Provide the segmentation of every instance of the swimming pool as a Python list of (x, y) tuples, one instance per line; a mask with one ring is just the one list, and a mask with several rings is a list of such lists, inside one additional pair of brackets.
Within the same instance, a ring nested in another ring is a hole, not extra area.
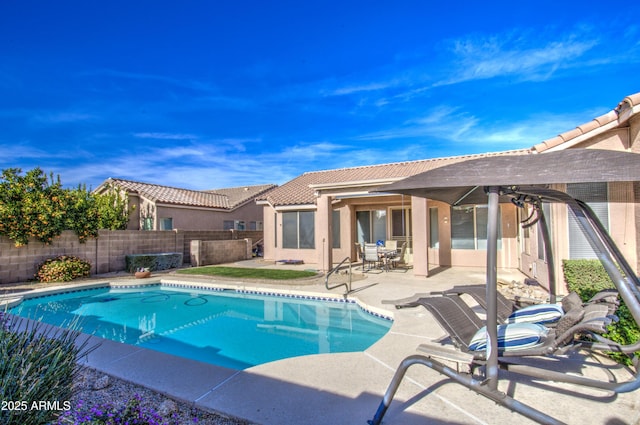
[(375, 316), (365, 311), (354, 302), (314, 300), (240, 292), (233, 290), (204, 290), (156, 285), (142, 288), (98, 288), (27, 299), (8, 311), (13, 314), (59, 326), (67, 326), (78, 318), (82, 332), (121, 342), (238, 370), (281, 359), (309, 354), (363, 351), (387, 333), (392, 323), (389, 319)]

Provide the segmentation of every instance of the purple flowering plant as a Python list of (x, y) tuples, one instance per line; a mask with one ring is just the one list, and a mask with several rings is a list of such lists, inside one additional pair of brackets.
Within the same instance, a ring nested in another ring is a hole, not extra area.
[(137, 393), (123, 406), (117, 407), (110, 403), (98, 404), (90, 407), (84, 404), (82, 400), (78, 401), (74, 409), (63, 413), (58, 419), (57, 425), (167, 425), (180, 425), (174, 413), (170, 419), (165, 419), (154, 410), (150, 408), (143, 407), (141, 403), (142, 399)]
[(2, 311), (0, 311), (0, 331), (4, 331), (5, 332), (9, 331), (10, 325), (9, 316), (7, 315)]

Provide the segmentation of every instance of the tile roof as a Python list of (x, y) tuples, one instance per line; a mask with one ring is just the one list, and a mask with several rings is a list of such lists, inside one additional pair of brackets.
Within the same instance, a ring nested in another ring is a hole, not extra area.
[(407, 177), (452, 163), (488, 156), (526, 154), (530, 153), (529, 149), (470, 155), (403, 162), (320, 171), (308, 172), (270, 191), (264, 196), (259, 197), (258, 200), (265, 201), (274, 206), (313, 205), (316, 201), (315, 190), (310, 185), (334, 184), (369, 181)]
[(239, 187), (215, 189), (206, 192), (216, 193), (222, 195), (227, 196), (232, 208), (236, 207), (251, 201), (257, 197), (264, 194), (270, 190), (278, 186), (274, 184), (266, 184), (262, 185), (246, 186)]
[(98, 192), (109, 183), (114, 184), (128, 191), (136, 193), (154, 202), (168, 204), (231, 210), (249, 201), (259, 195), (264, 193), (276, 185), (247, 186), (239, 188), (233, 188), (219, 189), (215, 191), (199, 191), (146, 183), (114, 178), (110, 178), (95, 190)]
[(586, 138), (590, 138), (607, 130), (623, 126), (630, 117), (640, 111), (640, 92), (626, 97), (619, 103), (617, 107), (607, 113), (564, 133), (535, 145), (532, 149), (539, 153), (550, 150), (565, 149), (581, 142)]

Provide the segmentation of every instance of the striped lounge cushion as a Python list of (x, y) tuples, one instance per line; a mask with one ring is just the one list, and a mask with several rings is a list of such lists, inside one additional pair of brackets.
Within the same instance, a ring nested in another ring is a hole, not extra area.
[(561, 304), (539, 304), (522, 308), (511, 314), (507, 320), (507, 323), (531, 323), (544, 324), (555, 323), (561, 318), (564, 313), (564, 311)]
[[(532, 347), (537, 345), (543, 343), (549, 331), (548, 328), (538, 324), (528, 323), (518, 323), (514, 324), (498, 325), (498, 349), (506, 351), (513, 351)], [(468, 348), (472, 351), (482, 351), (486, 349), (486, 327), (483, 327), (476, 332)]]

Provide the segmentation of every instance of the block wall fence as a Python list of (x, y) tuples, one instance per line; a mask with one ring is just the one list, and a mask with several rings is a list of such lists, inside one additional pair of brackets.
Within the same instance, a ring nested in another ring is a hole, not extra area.
[(247, 238), (242, 240), (228, 240), (214, 241), (192, 240), (190, 249), (191, 259), (191, 265), (196, 267), (210, 265), (228, 263), (252, 258), (252, 240)]
[(167, 231), (147, 231), (131, 230), (115, 231), (101, 230), (98, 237), (81, 244), (73, 231), (65, 231), (50, 244), (46, 245), (34, 239), (25, 246), (16, 247), (13, 241), (4, 236), (0, 236), (0, 284), (29, 281), (33, 279), (39, 265), (46, 260), (61, 255), (72, 255), (91, 262), (91, 274), (101, 274), (125, 270), (125, 256), (131, 254), (142, 254), (172, 252), (182, 252), (185, 264), (190, 262), (190, 249), (192, 240), (206, 241), (223, 240), (250, 239), (255, 242), (262, 240), (262, 231), (183, 231), (179, 230)]

